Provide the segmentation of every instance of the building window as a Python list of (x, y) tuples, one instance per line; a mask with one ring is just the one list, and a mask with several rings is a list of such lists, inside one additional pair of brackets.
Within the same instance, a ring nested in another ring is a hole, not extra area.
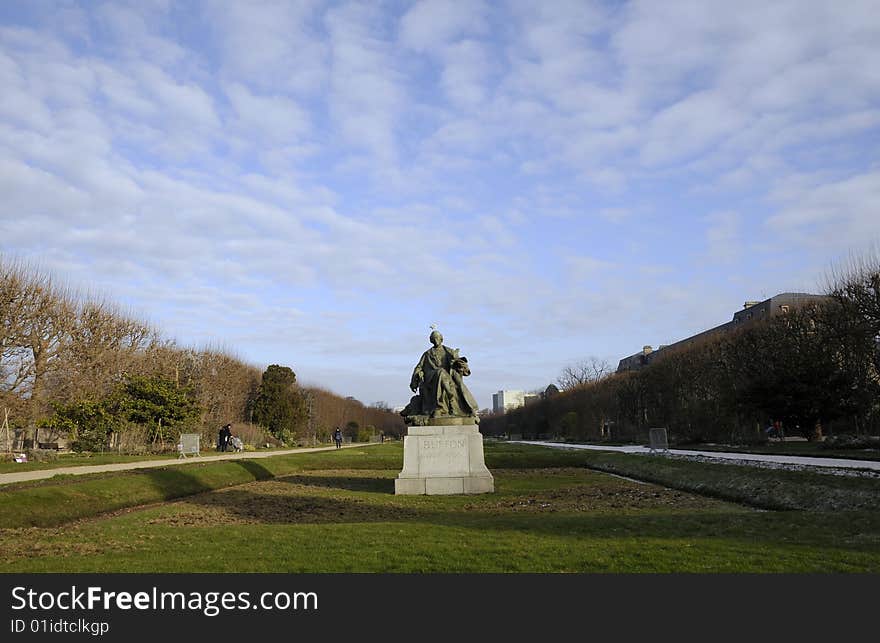
[(787, 314), (789, 311), (789, 306), (787, 305), (781, 305), (780, 308), (781, 313), (783, 314)]

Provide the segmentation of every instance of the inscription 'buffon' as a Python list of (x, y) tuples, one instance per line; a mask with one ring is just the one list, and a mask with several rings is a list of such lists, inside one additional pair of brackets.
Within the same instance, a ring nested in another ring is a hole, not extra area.
[(423, 439), (421, 443), (421, 447), (426, 450), (453, 449), (464, 449), (466, 446), (466, 440), (462, 438), (463, 439)]

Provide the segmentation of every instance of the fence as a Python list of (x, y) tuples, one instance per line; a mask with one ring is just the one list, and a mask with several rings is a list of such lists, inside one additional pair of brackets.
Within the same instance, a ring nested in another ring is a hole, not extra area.
[(179, 454), (179, 458), (184, 458), (188, 455), (200, 456), (200, 434), (194, 433), (180, 434), (180, 441), (177, 446)]

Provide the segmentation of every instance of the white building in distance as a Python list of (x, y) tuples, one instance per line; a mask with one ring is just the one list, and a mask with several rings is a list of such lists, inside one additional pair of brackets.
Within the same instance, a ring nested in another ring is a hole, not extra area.
[(510, 410), (524, 406), (532, 398), (536, 398), (539, 396), (527, 394), (520, 390), (501, 390), (493, 395), (493, 413), (497, 413), (506, 412)]

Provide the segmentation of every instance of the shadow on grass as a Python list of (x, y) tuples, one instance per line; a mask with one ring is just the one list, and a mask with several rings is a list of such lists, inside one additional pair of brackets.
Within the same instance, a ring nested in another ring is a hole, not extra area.
[(263, 524), (311, 524), (419, 521), (424, 518), (418, 510), (386, 504), (376, 504), (361, 500), (302, 494), (280, 493), (260, 493), (237, 488), (220, 492), (193, 496), (180, 500), (183, 508), (151, 522), (172, 524), (179, 526), (211, 526), (240, 523)]
[(274, 477), (273, 473), (260, 464), (252, 460), (234, 460), (233, 462), (251, 474), (255, 480), (267, 480)]
[[(654, 506), (634, 504), (623, 508), (600, 504), (591, 509), (578, 511), (546, 509), (528, 501), (533, 494), (528, 491), (500, 496), (469, 496), (465, 503), (461, 497), (393, 496), (388, 491), (393, 489), (393, 479), (373, 477), (293, 475), (250, 487), (238, 487), (181, 499), (182, 508), (152, 521), (180, 526), (207, 527), (228, 524), (349, 524), (382, 522), (427, 524), (442, 527), (569, 539), (587, 538), (692, 539), (742, 540), (790, 546), (813, 545), (843, 550), (880, 551), (880, 512), (849, 512), (842, 522), (840, 513), (751, 511), (747, 509), (731, 510), (719, 507)], [(366, 497), (350, 497), (350, 491), (371, 494)]]
[[(174, 499), (211, 491), (215, 488), (209, 482), (202, 480), (188, 472), (186, 467), (171, 467), (146, 470), (142, 473), (161, 494), (164, 499)], [(231, 460), (229, 463), (242, 468), (257, 481), (269, 480), (274, 477), (273, 473), (257, 462), (250, 460)]]
[(141, 475), (145, 476), (155, 488), (159, 491), (163, 498), (169, 499), (182, 497), (211, 490), (211, 486), (185, 471), (183, 467), (168, 467), (170, 468), (151, 469), (145, 470)]
[(394, 495), (394, 479), (373, 477), (347, 476), (319, 476), (297, 475), (288, 475), (278, 478), (278, 482), (304, 486), (326, 488), (360, 492), (369, 492)]
[(689, 541), (704, 539), (718, 542), (743, 541), (754, 547), (758, 542), (770, 546), (815, 546), (841, 550), (877, 552), (880, 547), (880, 516), (877, 512), (854, 512), (842, 523), (840, 513), (720, 511), (694, 512), (664, 511), (617, 513), (606, 511), (582, 514), (542, 512), (493, 512), (458, 506), (451, 509), (413, 506), (396, 502), (373, 502), (369, 500), (302, 493), (263, 493), (238, 488), (220, 492), (200, 495), (182, 500), (184, 508), (149, 522), (176, 526), (208, 527), (235, 524), (278, 525), (313, 524), (347, 525), (375, 523), (425, 524), (445, 528), (497, 532), (499, 538), (550, 537), (566, 540), (590, 539), (611, 540), (623, 539)]

